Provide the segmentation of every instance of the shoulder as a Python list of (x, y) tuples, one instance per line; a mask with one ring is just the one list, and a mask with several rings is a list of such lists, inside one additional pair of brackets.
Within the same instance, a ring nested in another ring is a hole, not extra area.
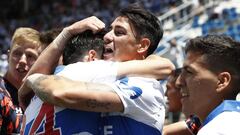
[[(199, 135), (207, 135), (205, 134), (217, 135), (219, 134), (226, 135), (228, 134), (235, 135), (239, 134), (240, 116), (240, 112), (223, 112), (216, 117), (201, 129), (200, 130), (198, 134)], [(223, 125), (224, 122), (224, 127)]]
[(125, 109), (125, 113), (131, 113), (133, 108), (137, 109), (141, 108), (145, 110), (152, 110), (153, 112), (157, 112), (160, 110), (154, 111), (154, 109), (160, 109), (164, 110), (165, 103), (164, 98), (164, 94), (159, 82), (157, 80), (148, 78), (136, 77), (127, 77), (117, 81), (117, 82), (112, 85), (113, 90), (115, 91), (120, 98), (123, 104)]

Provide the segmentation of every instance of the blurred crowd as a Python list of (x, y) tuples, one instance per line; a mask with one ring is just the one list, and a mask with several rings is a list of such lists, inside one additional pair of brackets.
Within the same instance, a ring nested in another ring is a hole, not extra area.
[(41, 0), (36, 0), (32, 1), (28, 0), (21, 1), (9, 0), (2, 0), (0, 5), (1, 9), (0, 17), (2, 18), (0, 22), (0, 41), (1, 53), (6, 53), (10, 43), (10, 39), (13, 32), (16, 28), (22, 26), (26, 26), (34, 28), (40, 31), (47, 30), (56, 27), (63, 27), (76, 21), (76, 20), (80, 20), (86, 17), (94, 15), (98, 17), (108, 24), (117, 14), (118, 10), (130, 3), (137, 2), (142, 2), (143, 6), (153, 12), (157, 15), (160, 15), (167, 11), (170, 7), (174, 7), (181, 4), (182, 0), (129, 0), (110, 0), (112, 1), (104, 0), (93, 1), (85, 0), (49, 0), (45, 1)]
[[(102, 20), (108, 25), (117, 14), (120, 9), (130, 3), (137, 2), (141, 2), (143, 6), (151, 11), (157, 15), (161, 15), (171, 8), (173, 8), (181, 4), (183, 0), (110, 0), (112, 1), (104, 0), (93, 1), (85, 0), (36, 0), (32, 1), (28, 0), (21, 1), (11, 0), (2, 0), (0, 6), (1, 10), (0, 17), (2, 18), (0, 21), (0, 63), (7, 63), (6, 55), (7, 51), (10, 47), (11, 37), (16, 28), (20, 27), (25, 26), (31, 27), (39, 31), (43, 31), (48, 30), (54, 28), (60, 28), (70, 24), (76, 21), (93, 15), (96, 16)], [(1, 64), (1, 70), (0, 74), (4, 74), (7, 64)]]

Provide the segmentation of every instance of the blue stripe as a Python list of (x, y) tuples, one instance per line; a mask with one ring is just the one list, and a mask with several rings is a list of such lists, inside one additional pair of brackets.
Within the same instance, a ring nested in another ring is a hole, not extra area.
[(240, 103), (239, 101), (231, 100), (224, 100), (226, 101), (222, 101), (224, 102), (222, 103), (209, 114), (203, 123), (203, 126), (210, 122), (212, 120), (221, 113), (224, 112), (228, 111), (229, 113), (229, 111), (240, 112)]

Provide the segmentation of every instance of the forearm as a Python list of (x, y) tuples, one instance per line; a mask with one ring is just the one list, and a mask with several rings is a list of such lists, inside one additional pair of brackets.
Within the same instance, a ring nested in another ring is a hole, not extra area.
[(33, 90), (29, 87), (28, 87), (26, 83), (24, 83), (20, 88), (18, 91), (18, 94), (19, 104), (24, 111), (28, 105), (30, 102), (30, 101), (34, 94)]
[(68, 28), (64, 28), (63, 30), (54, 40), (41, 54), (38, 58), (37, 60), (31, 68), (27, 75), (27, 76), (32, 74), (35, 73), (49, 74), (52, 73), (56, 66), (57, 66), (58, 62), (59, 59), (62, 54), (63, 51), (66, 43), (69, 39), (71, 36), (70, 32), (66, 29)]
[(112, 88), (106, 85), (102, 84), (97, 84), (82, 82), (73, 81), (63, 77), (57, 76), (51, 76), (41, 75), (39, 76), (31, 76), (27, 80), (27, 84), (33, 89), (35, 93), (39, 98), (45, 102), (47, 102), (53, 104), (57, 106), (75, 109), (87, 111), (102, 112), (122, 112), (123, 110), (123, 106), (120, 99), (117, 94), (113, 92)]
[(149, 57), (144, 60), (136, 60), (119, 63), (118, 73), (118, 77), (131, 76), (137, 76), (148, 77), (158, 79), (164, 79), (170, 75), (171, 73), (175, 68), (173, 64), (170, 60), (154, 55), (150, 55)]

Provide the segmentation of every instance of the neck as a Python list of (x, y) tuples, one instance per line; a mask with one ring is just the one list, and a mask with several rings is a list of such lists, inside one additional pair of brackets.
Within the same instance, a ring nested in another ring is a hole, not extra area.
[(12, 75), (7, 72), (4, 77), (5, 79), (15, 87), (18, 89), (20, 88), (22, 82), (18, 80), (13, 77), (12, 76)]
[(205, 120), (212, 111), (219, 106), (222, 102), (223, 101), (219, 99), (218, 102), (212, 103), (214, 102), (210, 103), (210, 104), (207, 110), (206, 107), (203, 112), (201, 113), (203, 114), (199, 114), (199, 118), (200, 118), (202, 122), (205, 121)]
[(135, 60), (143, 60), (147, 57), (145, 55), (139, 54), (136, 58), (135, 56)]

